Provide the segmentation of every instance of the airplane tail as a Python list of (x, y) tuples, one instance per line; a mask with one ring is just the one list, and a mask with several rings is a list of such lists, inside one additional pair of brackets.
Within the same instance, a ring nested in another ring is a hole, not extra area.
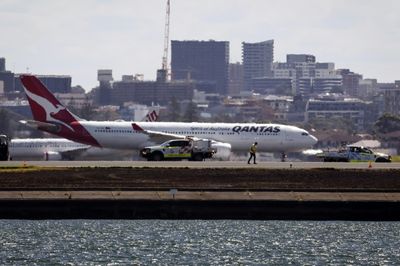
[(39, 79), (32, 75), (21, 75), (20, 77), (22, 84), (23, 82), (25, 92), (27, 96), (31, 109), (34, 120), (42, 122), (60, 122), (69, 123), (82, 120), (73, 114), (62, 104), (56, 98), (45, 86)]
[(156, 122), (158, 120), (160, 112), (160, 108), (158, 107), (153, 107), (146, 115), (142, 120), (144, 122)]
[(27, 121), (27, 123), (35, 124), (37, 128), (74, 141), (92, 145), (99, 146), (98, 142), (94, 139), (80, 123), (81, 119), (68, 110), (64, 105), (59, 102), (56, 98), (45, 86), (39, 79), (32, 75), (21, 75), (20, 78), (22, 83), (30, 105), (33, 117), (35, 121)]

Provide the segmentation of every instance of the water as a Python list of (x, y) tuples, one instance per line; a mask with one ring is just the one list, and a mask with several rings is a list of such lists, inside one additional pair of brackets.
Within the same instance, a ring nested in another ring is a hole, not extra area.
[(400, 265), (400, 222), (301, 221), (217, 221), (179, 220), (173, 221), (161, 220), (84, 220), (38, 221), (0, 220), (0, 265), (44, 265), (48, 264), (75, 265), (176, 264), (192, 264), (213, 265), (230, 264), (303, 265)]

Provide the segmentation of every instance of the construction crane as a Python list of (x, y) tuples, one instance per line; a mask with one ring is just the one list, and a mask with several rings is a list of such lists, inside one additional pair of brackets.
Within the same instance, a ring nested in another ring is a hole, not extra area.
[(165, 25), (164, 38), (164, 49), (162, 61), (162, 70), (166, 71), (167, 77), (168, 75), (168, 60), (169, 42), (169, 33), (170, 15), (170, 0), (167, 0), (166, 13)]
[(166, 15), (165, 25), (164, 38), (164, 48), (162, 62), (162, 68), (157, 70), (157, 82), (167, 82), (169, 79), (170, 74), (169, 72), (168, 65), (168, 61), (169, 41), (169, 28), (170, 8), (170, 0), (167, 0)]

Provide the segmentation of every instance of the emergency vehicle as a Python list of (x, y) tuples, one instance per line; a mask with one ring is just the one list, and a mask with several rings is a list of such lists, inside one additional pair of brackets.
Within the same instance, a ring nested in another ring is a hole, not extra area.
[(211, 140), (205, 139), (198, 139), (186, 138), (184, 139), (176, 139), (167, 141), (157, 146), (149, 146), (144, 148), (140, 151), (140, 155), (150, 161), (173, 160), (179, 160), (186, 159), (194, 161), (202, 161), (207, 158), (212, 158), (216, 150), (211, 147)]
[(9, 148), (7, 136), (3, 135), (0, 135), (0, 161), (7, 161), (9, 158)]
[(324, 162), (366, 162), (370, 161), (379, 162), (391, 162), (391, 156), (386, 154), (380, 153), (376, 153), (369, 149), (361, 146), (352, 146), (350, 145), (343, 148), (338, 151), (328, 151), (315, 155), (319, 158), (323, 159)]

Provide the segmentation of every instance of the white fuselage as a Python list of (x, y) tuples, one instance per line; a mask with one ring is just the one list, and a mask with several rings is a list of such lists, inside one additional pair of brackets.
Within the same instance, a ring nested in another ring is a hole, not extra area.
[(309, 148), (317, 142), (316, 138), (310, 135), (305, 130), (292, 126), (274, 124), (226, 123), (199, 123), (195, 122), (191, 123), (173, 122), (140, 122), (80, 121), (80, 123), (98, 142), (103, 148), (126, 149), (139, 149), (145, 146), (160, 144), (150, 140), (149, 135), (133, 129), (132, 124), (136, 124), (145, 130), (183, 136), (191, 136), (201, 138), (205, 138), (217, 141), (231, 144), (233, 151), (247, 151), (253, 142), (258, 141), (258, 151), (273, 152), (283, 152), (296, 151)]
[(64, 157), (63, 153), (71, 152), (68, 157), (68, 159), (87, 159), (110, 158), (116, 154), (121, 154), (121, 151), (117, 151), (112, 149), (105, 149), (83, 144), (60, 138), (29, 138), (25, 139), (11, 139), (9, 146), (9, 151), (10, 157), (14, 160), (44, 160), (49, 159), (49, 155), (59, 154), (60, 159)]
[(66, 139), (50, 138), (40, 138), (36, 139), (32, 138), (26, 139), (13, 139), (10, 141), (9, 148), (10, 157), (14, 160), (17, 159), (45, 159), (46, 153), (50, 152), (59, 153), (67, 150), (84, 148), (90, 146), (83, 144), (74, 142)]

